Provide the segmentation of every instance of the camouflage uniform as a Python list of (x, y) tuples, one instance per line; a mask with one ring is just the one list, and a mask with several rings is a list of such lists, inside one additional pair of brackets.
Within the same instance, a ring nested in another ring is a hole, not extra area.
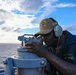
[[(64, 31), (63, 34), (66, 35), (66, 39), (62, 46), (60, 48), (58, 52), (55, 52), (54, 49), (50, 49), (51, 51), (52, 52), (56, 55), (62, 59), (71, 63), (76, 64), (76, 36), (71, 34), (70, 32), (66, 31)], [(48, 62), (48, 64), (46, 65), (48, 65), (45, 70), (46, 75), (64, 75), (59, 72)]]

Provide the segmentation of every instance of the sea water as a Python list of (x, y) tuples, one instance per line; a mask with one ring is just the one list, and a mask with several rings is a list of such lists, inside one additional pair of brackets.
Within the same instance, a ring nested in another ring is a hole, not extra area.
[(4, 43), (0, 43), (0, 69), (4, 68), (4, 66), (3, 62), (6, 58), (14, 56), (18, 55), (17, 54), (17, 50), (20, 46), (20, 44), (14, 44)]

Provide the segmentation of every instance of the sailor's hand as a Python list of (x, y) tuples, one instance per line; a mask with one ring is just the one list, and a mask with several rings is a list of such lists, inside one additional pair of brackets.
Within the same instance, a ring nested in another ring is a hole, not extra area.
[(25, 47), (28, 48), (27, 51), (33, 53), (34, 53), (41, 57), (45, 57), (46, 56), (48, 52), (47, 48), (40, 43), (34, 42), (29, 42), (25, 44)]

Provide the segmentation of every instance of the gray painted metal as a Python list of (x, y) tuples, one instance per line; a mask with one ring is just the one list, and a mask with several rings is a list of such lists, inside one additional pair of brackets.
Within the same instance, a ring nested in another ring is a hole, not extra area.
[(2, 71), (2, 74), (0, 72), (0, 75), (11, 75), (15, 75), (16, 72), (17, 74), (18, 75), (43, 75), (44, 70), (44, 66), (48, 65), (47, 64), (47, 62), (45, 58), (41, 58), (35, 54), (27, 52), (27, 48), (24, 48), (25, 43), (30, 41), (34, 41), (38, 42), (39, 41), (35, 38), (27, 38), (23, 37), (27, 34), (23, 34), (25, 35), (19, 37), (18, 39), (21, 41), (22, 41), (23, 44), (22, 44), (21, 48), (18, 48), (17, 52), (18, 50), (18, 56), (13, 58), (7, 58), (4, 62), (5, 67), (4, 74)]
[[(5, 74), (4, 75), (14, 75), (15, 73), (14, 67), (16, 67), (17, 68), (17, 73), (18, 73), (18, 75), (42, 75), (42, 70), (44, 66), (46, 66), (47, 63), (46, 63), (47, 62), (45, 58), (41, 58), (34, 54), (30, 53), (23, 52), (23, 49), (22, 49), (22, 54), (21, 54), (21, 51), (18, 51), (20, 54), (19, 54), (20, 56), (16, 58), (8, 58), (4, 61), (4, 64), (5, 64)], [(23, 53), (25, 53), (24, 55)], [(28, 56), (27, 58), (26, 56)], [(31, 56), (30, 58), (29, 56)], [(21, 49), (21, 48), (19, 50)], [(25, 51), (25, 49), (24, 50)], [(22, 56), (21, 56), (22, 55)], [(36, 56), (36, 57), (35, 56)], [(34, 58), (33, 58), (34, 57)], [(37, 58), (36, 58), (37, 57)]]

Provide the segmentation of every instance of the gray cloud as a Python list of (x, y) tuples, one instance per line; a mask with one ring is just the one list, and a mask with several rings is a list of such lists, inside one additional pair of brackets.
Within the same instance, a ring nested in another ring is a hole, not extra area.
[(14, 30), (12, 29), (14, 28), (6, 27), (2, 27), (2, 31), (3, 30), (7, 32)]
[(5, 21), (0, 21), (0, 25), (1, 25), (5, 23)]
[[(76, 7), (76, 4), (72, 3), (66, 3), (54, 4), (52, 4), (58, 1), (59, 0), (56, 0), (52, 1), (54, 0), (50, 1), (51, 0), (47, 1), (45, 0), (42, 8), (45, 8), (45, 12), (44, 10), (43, 13), (39, 16), (35, 17), (33, 21), (30, 23), (38, 23), (43, 19), (49, 15), (57, 10), (57, 8), (61, 8), (70, 7)], [(41, 11), (40, 10), (40, 12), (41, 12)]]
[(63, 7), (76, 7), (76, 4), (72, 3), (59, 3), (61, 4), (57, 4), (53, 7), (65, 8)]
[(20, 2), (20, 6), (25, 12), (36, 13), (37, 13), (43, 4), (43, 0), (21, 0)]
[(6, 32), (10, 32), (10, 31), (19, 33), (23, 31), (20, 31), (23, 29), (19, 28), (11, 27), (13, 28), (9, 27), (2, 27), (1, 29)]
[[(59, 8), (71, 7), (75, 7), (76, 5), (76, 4), (66, 3), (57, 4), (55, 3), (59, 0), (1, 0), (0, 3), (0, 33), (1, 31), (0, 36), (2, 36), (4, 32), (4, 34), (7, 38), (10, 37), (5, 34), (7, 34), (9, 35), (10, 34), (12, 38), (13, 34), (17, 33), (16, 34), (15, 36), (21, 32), (21, 30), (27, 28), (25, 29), (30, 28), (38, 28), (39, 24), (39, 23), (41, 20), (49, 15), (51, 15), (51, 13), (55, 12), (56, 9)], [(62, 26), (63, 28), (63, 29), (71, 31), (75, 31), (74, 30), (76, 31), (76, 29), (75, 25), (70, 25), (66, 26)], [(15, 10), (15, 9), (20, 10), (15, 12), (15, 11), (10, 12), (12, 11), (10, 10)], [(26, 12), (23, 14), (18, 14), (19, 12), (23, 12), (21, 13)], [(27, 16), (30, 15), (30, 17)], [(28, 14), (31, 13), (33, 14)], [(14, 12), (16, 13), (13, 13)]]
[(22, 28), (18, 28), (14, 30), (13, 31), (13, 32), (17, 32), (18, 33), (22, 32), (21, 29)]
[(76, 24), (72, 25), (62, 26), (64, 30), (72, 31), (76, 31)]
[(1, 20), (5, 21), (9, 18), (12, 17), (10, 12), (5, 11), (7, 10), (1, 9), (0, 10), (0, 20), (3, 21)]
[(0, 9), (0, 14), (1, 12), (6, 13), (8, 11), (1, 9)]

